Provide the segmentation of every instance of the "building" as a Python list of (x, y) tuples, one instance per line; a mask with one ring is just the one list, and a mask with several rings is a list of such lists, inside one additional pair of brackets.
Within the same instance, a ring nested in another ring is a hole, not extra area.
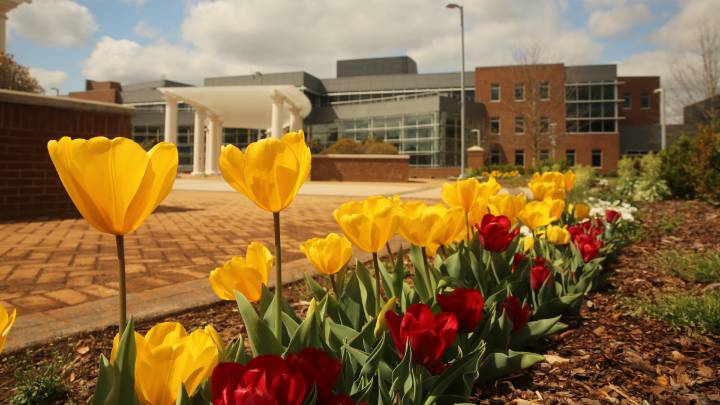
[[(480, 67), (465, 75), (466, 121), (466, 146), (482, 144), (485, 148), (487, 164), (516, 164), (529, 167), (536, 161), (552, 158), (565, 159), (571, 164), (589, 165), (604, 171), (614, 170), (621, 153), (645, 153), (659, 148), (658, 97), (653, 92), (659, 85), (659, 77), (617, 77), (616, 65), (566, 66), (560, 63), (525, 66)], [(303, 71), (204, 78), (204, 86), (292, 85), (303, 91), (312, 103), (312, 111), (302, 124), (310, 141), (319, 147), (331, 144), (341, 138), (352, 138), (358, 141), (374, 138), (394, 144), (402, 154), (410, 155), (411, 166), (432, 168), (460, 166), (460, 72), (418, 74), (416, 62), (408, 57), (338, 60), (336, 78), (321, 79)], [(150, 145), (163, 139), (165, 100), (157, 88), (190, 85), (166, 80), (121, 86), (120, 101), (139, 110), (134, 122), (134, 139)], [(189, 170), (191, 166), (194, 113), (189, 105), (180, 104), (178, 142), (181, 170)], [(223, 128), (223, 142), (242, 147), (265, 136), (268, 128)], [(93, 83), (91, 92), (101, 88)], [(71, 95), (83, 97), (79, 92)]]
[(566, 66), (562, 64), (541, 64), (522, 66), (477, 67), (475, 74), (476, 101), (484, 105), (488, 114), (484, 128), (485, 142), (489, 164), (511, 164), (528, 167), (539, 161), (550, 159), (564, 159), (571, 165), (579, 164), (591, 166), (602, 171), (615, 171), (620, 155), (627, 153), (644, 153), (659, 149), (659, 131), (658, 96), (652, 92), (659, 87), (659, 77), (617, 77), (616, 65)]

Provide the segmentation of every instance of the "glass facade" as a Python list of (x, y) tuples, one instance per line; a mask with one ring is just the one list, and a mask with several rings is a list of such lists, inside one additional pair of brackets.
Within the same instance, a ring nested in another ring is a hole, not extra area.
[[(336, 105), (394, 101), (399, 100), (404, 100), (428, 96), (429, 95), (438, 95), (459, 100), (461, 92), (459, 88), (450, 88), (446, 89), (419, 89), (397, 90), (385, 90), (354, 92), (346, 92), (330, 93), (326, 95), (305, 94), (310, 98), (312, 105), (316, 107)], [(475, 98), (475, 90), (471, 87), (465, 88), (465, 99), (472, 102)]]
[(460, 125), (459, 114), (454, 114), (443, 112), (426, 113), (366, 117), (354, 119), (342, 119), (330, 124), (318, 124), (310, 126), (309, 130), (313, 142), (318, 142), (324, 146), (330, 145), (341, 138), (350, 138), (360, 142), (369, 139), (381, 140), (394, 145), (401, 154), (410, 156), (410, 166), (435, 167), (459, 165), (460, 153)]
[(593, 83), (589, 84), (566, 84), (566, 133), (617, 133), (617, 123), (618, 119), (617, 108), (616, 83)]

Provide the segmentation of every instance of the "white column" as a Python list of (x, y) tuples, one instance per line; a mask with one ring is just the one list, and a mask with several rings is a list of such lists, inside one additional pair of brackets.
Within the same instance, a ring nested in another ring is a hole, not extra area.
[(224, 142), (224, 135), (222, 122), (216, 117), (214, 120), (215, 121), (213, 125), (214, 129), (217, 133), (215, 139), (216, 139), (215, 146), (215, 152), (214, 156), (215, 158), (213, 162), (213, 171), (219, 174), (220, 172), (219, 165), (219, 161), (221, 152), (221, 148)]
[(205, 144), (205, 125), (206, 113), (205, 109), (197, 108), (195, 111), (193, 144), (193, 170), (191, 174), (195, 176), (204, 174), (205, 170), (204, 164)]
[(289, 109), (291, 114), (290, 127), (290, 131), (297, 131), (303, 129), (303, 120), (301, 116), (300, 117), (300, 112), (299, 108), (296, 107), (292, 107)]
[(272, 103), (271, 128), (271, 136), (275, 138), (279, 138), (282, 134), (282, 114), (284, 98), (281, 94), (276, 93), (271, 97)]
[(177, 132), (178, 128), (177, 123), (178, 110), (177, 105), (177, 99), (171, 96), (165, 96), (166, 100), (165, 113), (164, 141), (173, 143), (177, 144)]
[(218, 123), (216, 118), (211, 115), (208, 119), (208, 125), (206, 149), (205, 170), (205, 175), (215, 175), (219, 173), (218, 167), (219, 155), (219, 151), (218, 147), (219, 143), (219, 138), (217, 129)]

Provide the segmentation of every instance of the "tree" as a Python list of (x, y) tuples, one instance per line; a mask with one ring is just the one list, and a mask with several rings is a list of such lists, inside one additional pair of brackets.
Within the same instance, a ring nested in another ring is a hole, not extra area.
[(689, 56), (671, 67), (671, 74), (674, 81), (673, 92), (676, 99), (684, 106), (694, 105), (702, 121), (715, 124), (720, 116), (719, 102), (714, 100), (718, 94), (720, 83), (720, 30), (718, 26), (706, 20), (698, 25), (694, 45), (689, 47)]
[(12, 55), (0, 52), (0, 88), (5, 89), (29, 92), (37, 93), (41, 93), (44, 91), (35, 78), (31, 76), (28, 68), (17, 63)]
[[(524, 135), (528, 140), (531, 150), (531, 161), (534, 166), (540, 159), (539, 153), (542, 145), (549, 142), (550, 128), (550, 121), (552, 104), (541, 100), (541, 87), (550, 84), (550, 71), (546, 62), (547, 56), (541, 44), (533, 43), (516, 49), (514, 53), (515, 65), (513, 69), (513, 80), (519, 85), (523, 86), (524, 102), (515, 102), (509, 103), (516, 117), (521, 117), (524, 123)], [(515, 90), (513, 88), (513, 98)]]

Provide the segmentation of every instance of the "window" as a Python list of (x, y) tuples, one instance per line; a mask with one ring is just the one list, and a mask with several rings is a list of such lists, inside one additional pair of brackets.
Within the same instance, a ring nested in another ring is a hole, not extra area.
[(523, 117), (516, 117), (515, 120), (515, 133), (518, 134), (524, 134), (525, 132), (525, 121)]
[(570, 149), (566, 150), (566, 161), (568, 166), (574, 166), (575, 164), (575, 150), (573, 149)]
[(649, 109), (650, 107), (650, 101), (649, 94), (647, 93), (641, 93), (640, 98), (640, 108), (643, 109)]
[(491, 117), (490, 120), (490, 133), (494, 135), (499, 135), (500, 133), (500, 118), (498, 117)]
[(602, 166), (602, 150), (592, 150), (591, 163), (592, 167), (595, 168), (601, 168)]
[(549, 160), (549, 151), (547, 150), (541, 150), (540, 153), (540, 160), (542, 161)]
[(632, 106), (631, 98), (631, 94), (628, 92), (624, 92), (623, 95), (622, 108), (625, 109), (630, 109)]
[(514, 97), (515, 101), (522, 101), (525, 99), (524, 90), (524, 84), (515, 84), (514, 89)]
[(500, 101), (500, 85), (498, 84), (491, 84), (490, 89), (490, 100), (493, 101)]
[(501, 159), (500, 150), (498, 149), (492, 149), (490, 155), (490, 164), (493, 165), (497, 165), (501, 164)]
[(540, 120), (540, 127), (541, 133), (548, 133), (550, 128), (550, 122), (548, 117), (541, 117)]
[(518, 166), (524, 166), (525, 159), (524, 158), (524, 150), (520, 149), (521, 150), (515, 150), (515, 165)]
[(549, 82), (544, 82), (539, 85), (539, 99), (545, 101), (550, 99), (550, 91)]

